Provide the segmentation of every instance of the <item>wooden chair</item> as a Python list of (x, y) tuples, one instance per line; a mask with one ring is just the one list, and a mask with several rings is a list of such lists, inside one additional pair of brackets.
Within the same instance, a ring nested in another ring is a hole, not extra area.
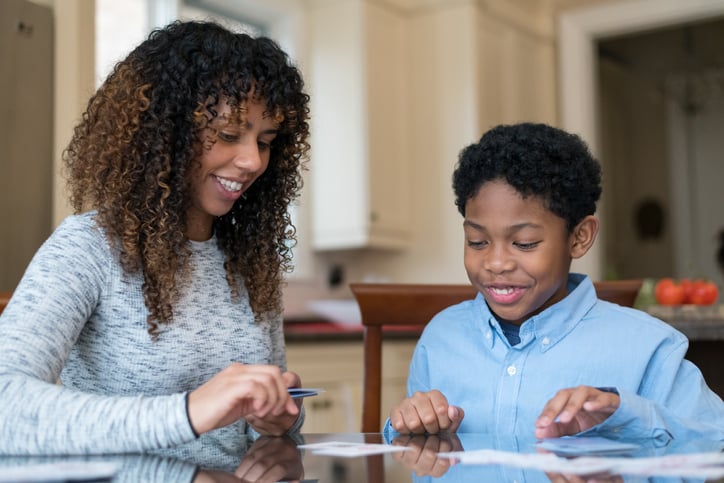
[(12, 292), (0, 292), (0, 314), (2, 314), (12, 295)]
[[(406, 326), (421, 331), (434, 315), (444, 308), (475, 297), (477, 291), (470, 285), (383, 284), (382, 284), (355, 283), (349, 286), (360, 308), (362, 324), (364, 328), (364, 367), (363, 384), (362, 433), (380, 432), (381, 426), (381, 387), (383, 327)], [(599, 298), (626, 306), (632, 307), (642, 283), (641, 280), (600, 281), (594, 283)]]

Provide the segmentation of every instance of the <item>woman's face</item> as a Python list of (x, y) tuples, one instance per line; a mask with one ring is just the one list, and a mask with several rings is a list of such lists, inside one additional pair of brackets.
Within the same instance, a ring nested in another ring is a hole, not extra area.
[(219, 116), (211, 122), (211, 127), (203, 130), (201, 140), (204, 147), (197, 168), (193, 170), (192, 189), (192, 203), (187, 213), (187, 235), (191, 240), (202, 241), (211, 238), (214, 218), (228, 213), (234, 204), (260, 175), (267, 169), (270, 157), (271, 144), (278, 132), (278, 123), (265, 113), (266, 105), (264, 101), (256, 101), (249, 99), (246, 104), (247, 112), (244, 125), (231, 121), (231, 108), (223, 99), (216, 107)]

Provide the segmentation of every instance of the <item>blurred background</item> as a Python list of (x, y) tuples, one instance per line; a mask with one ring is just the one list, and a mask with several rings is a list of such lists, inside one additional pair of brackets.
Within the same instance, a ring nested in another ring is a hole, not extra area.
[(724, 279), (716, 260), (723, 228), (724, 136), (724, 0), (195, 0), (5, 0), (0, 3), (0, 109), (3, 126), (0, 130), (0, 292), (13, 290), (35, 250), (69, 212), (58, 162), (89, 96), (114, 65), (153, 28), (179, 18), (215, 19), (234, 29), (277, 39), (303, 71), (312, 100), (312, 150), (303, 195), (292, 211), (300, 238), (284, 301), (290, 318), (308, 316), (310, 299), (349, 299), (348, 283), (360, 281), (464, 283), (462, 221), (454, 206), (450, 179), (459, 151), (493, 125), (523, 121), (546, 122), (582, 135), (604, 168), (604, 193), (598, 210), (604, 225), (595, 249), (573, 267), (597, 280), (613, 278), (707, 277), (722, 286)]

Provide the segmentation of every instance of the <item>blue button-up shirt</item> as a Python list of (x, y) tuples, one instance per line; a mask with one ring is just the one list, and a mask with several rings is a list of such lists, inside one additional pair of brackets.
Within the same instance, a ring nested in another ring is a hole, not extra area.
[[(669, 325), (641, 311), (598, 300), (593, 283), (585, 275), (571, 274), (568, 282), (569, 296), (524, 322), (520, 328), (520, 342), (512, 348), (481, 294), (474, 299), (445, 309), (433, 318), (424, 331), (413, 354), (408, 380), (408, 396), (417, 391), (441, 390), (451, 404), (462, 407), (466, 413), (458, 432), (498, 434), (534, 432), (534, 423), (546, 403), (561, 389), (582, 385), (613, 388), (620, 394), (620, 406), (607, 420), (585, 432), (610, 437), (633, 438), (653, 438), (666, 445), (671, 438), (724, 440), (724, 403), (705, 383), (698, 367), (684, 359), (688, 346), (687, 338)], [(391, 431), (389, 418), (385, 430)]]

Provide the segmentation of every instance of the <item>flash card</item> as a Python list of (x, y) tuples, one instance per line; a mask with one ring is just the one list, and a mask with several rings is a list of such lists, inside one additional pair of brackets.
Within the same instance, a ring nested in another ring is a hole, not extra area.
[(300, 398), (315, 396), (325, 391), (324, 389), (318, 388), (289, 388), (288, 391), (290, 395), (293, 399)]

